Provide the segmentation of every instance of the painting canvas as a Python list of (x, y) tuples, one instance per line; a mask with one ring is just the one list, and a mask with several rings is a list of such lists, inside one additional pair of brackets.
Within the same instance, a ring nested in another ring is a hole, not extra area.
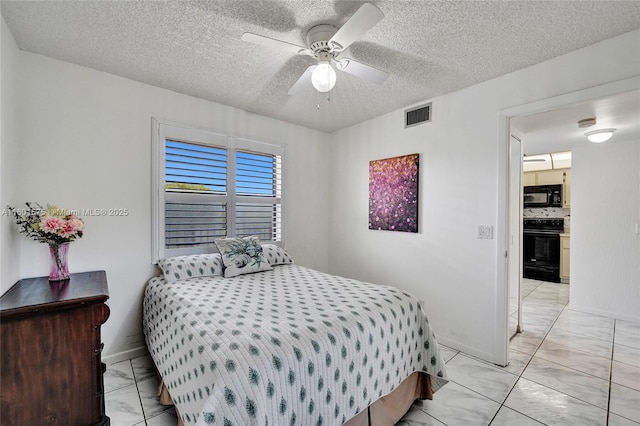
[(369, 229), (408, 232), (418, 233), (418, 188), (419, 154), (411, 154), (403, 156), (379, 160), (370, 161), (369, 166)]

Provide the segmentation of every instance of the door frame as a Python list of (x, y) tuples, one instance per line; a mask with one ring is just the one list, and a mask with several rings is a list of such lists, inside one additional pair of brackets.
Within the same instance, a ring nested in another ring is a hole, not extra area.
[[(509, 187), (508, 202), (509, 214), (508, 218), (509, 228), (508, 244), (509, 255), (507, 259), (509, 272), (508, 279), (509, 291), (517, 287), (517, 321), (515, 333), (510, 330), (509, 340), (519, 333), (523, 332), (522, 323), (522, 298), (521, 279), (523, 276), (523, 236), (522, 232), (523, 200), (523, 145), (521, 135), (516, 135), (512, 128), (509, 140), (509, 167), (508, 171)], [(509, 293), (509, 300), (508, 325), (510, 322), (509, 318), (511, 315), (511, 301), (515, 298)], [(513, 281), (518, 281), (515, 285)]]
[(495, 364), (506, 366), (509, 362), (508, 350), (509, 344), (509, 262), (521, 262), (520, 254), (509, 253), (510, 239), (509, 208), (509, 175), (508, 171), (514, 167), (510, 162), (509, 147), (511, 133), (510, 126), (510, 120), (514, 117), (550, 111), (575, 104), (599, 99), (640, 89), (640, 77), (634, 77), (601, 85), (504, 109), (498, 112), (498, 157), (499, 161), (498, 182), (497, 240), (496, 301), (495, 332)]

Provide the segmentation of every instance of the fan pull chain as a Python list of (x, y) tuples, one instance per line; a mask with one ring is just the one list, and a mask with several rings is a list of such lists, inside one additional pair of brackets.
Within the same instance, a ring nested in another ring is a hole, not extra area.
[[(320, 110), (320, 94), (321, 92), (316, 91), (316, 99), (317, 97), (316, 106), (317, 110)], [(327, 102), (330, 102), (331, 100), (331, 90), (325, 93), (327, 93), (327, 99), (326, 97)]]

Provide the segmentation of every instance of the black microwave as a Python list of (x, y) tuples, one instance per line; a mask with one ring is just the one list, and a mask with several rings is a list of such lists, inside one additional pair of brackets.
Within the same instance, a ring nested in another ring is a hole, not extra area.
[(536, 186), (530, 186), (524, 187), (524, 208), (547, 207), (562, 207), (562, 185), (540, 185)]

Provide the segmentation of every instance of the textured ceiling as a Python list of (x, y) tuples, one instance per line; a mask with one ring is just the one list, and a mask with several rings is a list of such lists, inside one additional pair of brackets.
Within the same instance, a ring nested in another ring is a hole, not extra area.
[(359, 1), (263, 1), (229, 0), (225, 1), (1, 1), (2, 15), (21, 49), (290, 122), (329, 132), (532, 65), (640, 27), (640, 1), (372, 1), (386, 16), (342, 55), (388, 72), (391, 76), (380, 86), (340, 72), (329, 102), (310, 86), (297, 95), (289, 96), (287, 92), (314, 59), (241, 41), (241, 34), (250, 32), (305, 46), (306, 32), (316, 24), (326, 23), (340, 27), (364, 3)]
[[(579, 146), (592, 143), (587, 140), (585, 133), (594, 130), (608, 128), (616, 128), (610, 143), (623, 140), (640, 141), (640, 90), (633, 90), (628, 92), (600, 99), (573, 104), (552, 110), (513, 118), (510, 123), (513, 131), (522, 137), (524, 155), (533, 155), (553, 152), (570, 151)], [(596, 126), (581, 129), (578, 125), (578, 120), (596, 118)]]

